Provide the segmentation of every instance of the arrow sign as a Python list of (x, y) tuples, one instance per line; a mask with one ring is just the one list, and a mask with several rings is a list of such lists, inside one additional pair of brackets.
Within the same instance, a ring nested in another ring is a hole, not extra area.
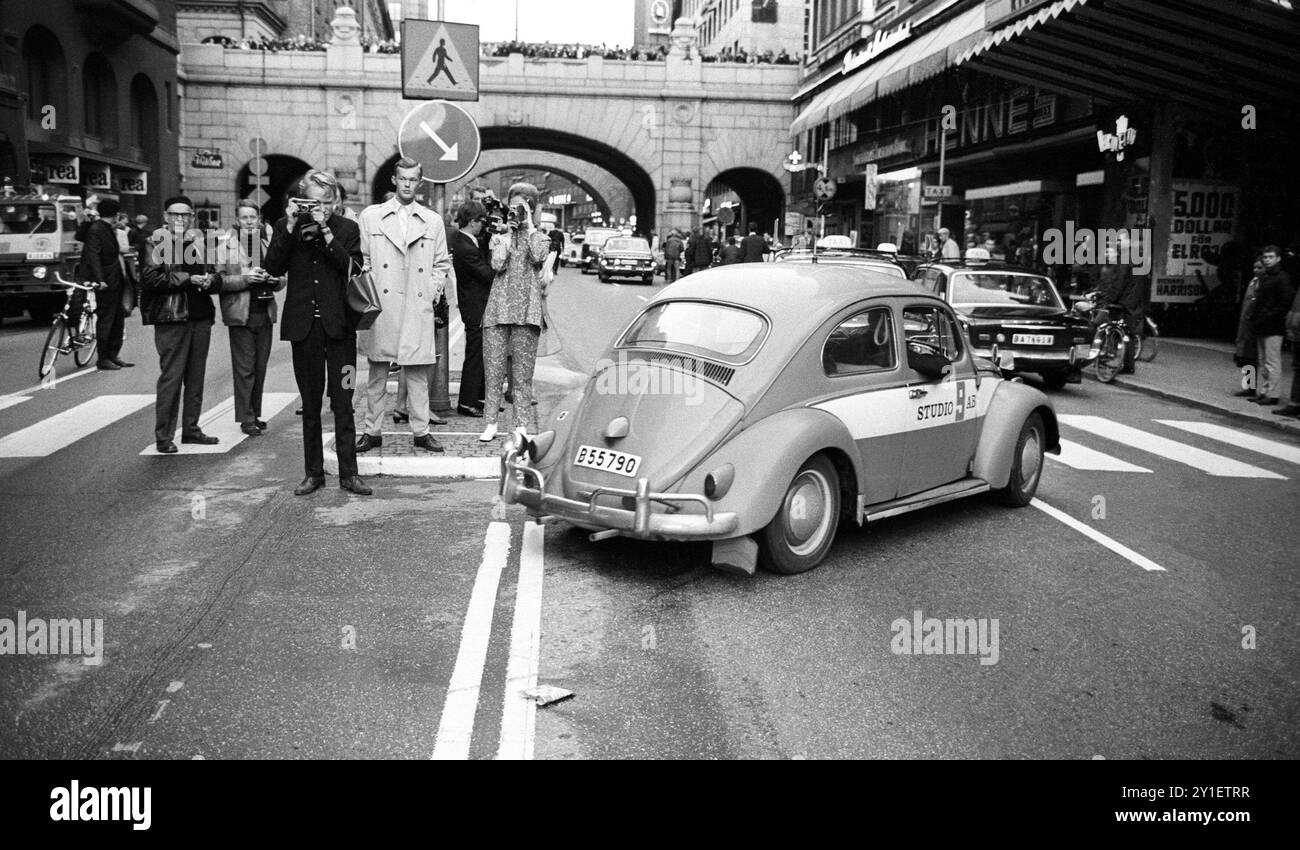
[(458, 151), (459, 143), (457, 142), (449, 146), (445, 143), (429, 125), (426, 121), (421, 121), (419, 126), (422, 131), (442, 149), (443, 153), (439, 161), (456, 161), (458, 158)]
[(468, 113), (457, 105), (444, 101), (427, 101), (416, 106), (405, 116), (399, 129), (398, 147), (402, 156), (409, 157), (424, 165), (424, 179), (437, 183), (446, 183), (460, 179), (473, 168), (480, 155), (481, 140), (478, 128)]

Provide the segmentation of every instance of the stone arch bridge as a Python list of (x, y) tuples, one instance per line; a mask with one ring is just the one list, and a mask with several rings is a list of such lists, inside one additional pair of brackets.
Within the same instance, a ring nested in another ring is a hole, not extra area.
[[(544, 155), (580, 160), (616, 178), (631, 196), (642, 231), (699, 224), (705, 188), (722, 174), (756, 220), (769, 221), (783, 212), (791, 183), (781, 164), (790, 149), (791, 98), (797, 85), (797, 66), (707, 63), (676, 56), (658, 62), (550, 59), (529, 60), (518, 54), (481, 60), (480, 101), (462, 104), (480, 126), (484, 151), (527, 151), (528, 159), (502, 165), (545, 163)], [(393, 160), (400, 120), (415, 102), (401, 99), (399, 55), (364, 53), (354, 45), (331, 45), (326, 52), (272, 52), (235, 50), (207, 44), (184, 44), (181, 57), (182, 115), (182, 174), (184, 190), (201, 206), (213, 207), (223, 224), (229, 222), (235, 200), (261, 189), (273, 197), (283, 193), (292, 170), (306, 164), (335, 172), (355, 202), (372, 203), (377, 173)], [(201, 148), (221, 151), (220, 168), (196, 167), (192, 152)], [(278, 211), (278, 198), (266, 210)]]

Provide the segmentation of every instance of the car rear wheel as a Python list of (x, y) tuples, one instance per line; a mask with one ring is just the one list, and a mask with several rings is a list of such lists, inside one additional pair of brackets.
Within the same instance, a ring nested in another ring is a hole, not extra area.
[(600, 282), (605, 283), (610, 283), (610, 276), (603, 272), (600, 272), (598, 276)]
[(760, 562), (765, 569), (782, 574), (798, 574), (813, 568), (823, 560), (833, 541), (838, 525), (840, 510), (839, 477), (833, 465), (824, 455), (814, 455), (803, 464), (790, 483), (775, 517), (759, 534)]
[(647, 285), (654, 285), (654, 274), (643, 276), (643, 283)]
[(1044, 459), (1045, 429), (1039, 413), (1032, 413), (1025, 421), (1015, 447), (1008, 484), (996, 493), (1002, 504), (1017, 507), (1027, 506), (1034, 496), (1040, 479)]

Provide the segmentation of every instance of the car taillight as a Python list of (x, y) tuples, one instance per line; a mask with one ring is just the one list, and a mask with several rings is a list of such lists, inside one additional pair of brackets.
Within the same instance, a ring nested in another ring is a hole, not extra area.
[(704, 483), (704, 493), (709, 499), (718, 500), (725, 496), (733, 482), (735, 470), (733, 464), (725, 463), (706, 475)]

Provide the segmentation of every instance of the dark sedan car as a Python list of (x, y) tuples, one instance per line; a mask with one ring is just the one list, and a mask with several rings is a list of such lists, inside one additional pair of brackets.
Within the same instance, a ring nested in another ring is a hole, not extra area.
[(1048, 388), (1059, 389), (1067, 383), (1080, 383), (1082, 369), (1096, 357), (1092, 328), (1087, 320), (1069, 311), (1049, 278), (1025, 269), (996, 262), (970, 260), (926, 263), (917, 269), (913, 279), (920, 287), (943, 298), (954, 308), (966, 330), (975, 353), (994, 361), (1004, 372), (1029, 372), (1039, 374)]
[(652, 284), (655, 272), (653, 256), (649, 245), (645, 239), (633, 237), (614, 237), (607, 239), (602, 248), (598, 262), (599, 278), (601, 282), (609, 282), (613, 277), (638, 276), (645, 284)]

